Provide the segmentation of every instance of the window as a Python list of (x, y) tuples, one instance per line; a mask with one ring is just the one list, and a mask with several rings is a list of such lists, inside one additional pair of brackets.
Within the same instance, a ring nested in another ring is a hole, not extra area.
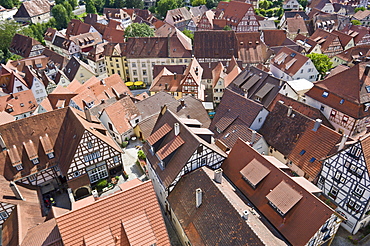
[(331, 191), (327, 194), (335, 200), (337, 196), (338, 192), (338, 188), (337, 188), (333, 186), (331, 189)]
[(32, 160), (31, 160), (34, 165), (39, 164), (39, 160), (40, 159), (36, 158)]
[(303, 155), (307, 152), (304, 150), (303, 150), (298, 154)]
[(18, 164), (20, 165), (16, 165), (15, 167), (17, 171), (23, 170), (23, 168), (22, 164)]
[(343, 99), (341, 99), (339, 103), (342, 104), (343, 104), (345, 100)]
[(116, 64), (116, 68), (119, 68), (119, 64)]
[(367, 92), (370, 93), (370, 86), (367, 86), (365, 87)]
[(95, 151), (97, 152), (93, 152), (88, 154), (84, 156), (84, 161), (87, 162), (91, 161), (100, 157), (101, 157), (100, 151)]
[(361, 205), (357, 204), (354, 200), (350, 198), (347, 203), (347, 207), (352, 210), (356, 212), (357, 213), (358, 213), (361, 207)]
[(120, 162), (119, 161), (119, 157), (118, 156), (114, 156), (113, 158), (113, 162), (116, 163)]
[(36, 180), (37, 176), (38, 175), (34, 174), (32, 176), (31, 174), (28, 178), (30, 182), (32, 182)]
[(305, 72), (304, 71), (304, 69), (301, 69), (301, 73)]
[(319, 182), (319, 183), (324, 184), (325, 182), (325, 178), (324, 177), (320, 177)]
[(142, 63), (142, 67), (146, 67), (146, 64), (144, 63)]
[(75, 171), (74, 173), (74, 177), (76, 177), (80, 176), (80, 172), (79, 171)]
[(309, 67), (308, 72), (312, 72), (312, 68), (310, 68)]
[(87, 167), (86, 170), (88, 173), (90, 180), (91, 183), (94, 183), (101, 179), (108, 177), (108, 172), (106, 166), (104, 162), (100, 163), (99, 164)]
[(348, 162), (347, 160), (344, 165), (346, 168), (349, 168), (350, 164), (349, 160)]
[(109, 121), (108, 123), (108, 127), (110, 131), (113, 131), (113, 126)]
[(309, 162), (312, 163), (317, 159), (313, 157), (312, 157)]
[(324, 93), (323, 91), (322, 97), (326, 98), (327, 96), (328, 98), (329, 93), (325, 91)]
[(325, 107), (322, 105), (321, 104), (320, 110), (323, 111), (324, 111)]
[(87, 148), (90, 149), (94, 146), (93, 145), (91, 141), (90, 141), (88, 142), (87, 143)]
[(54, 152), (50, 152), (52, 153), (48, 153), (47, 155), (49, 159), (53, 159), (55, 157)]
[(202, 158), (201, 161), (201, 165), (206, 165), (207, 163), (207, 158)]
[(147, 71), (145, 70), (143, 70), (143, 75), (146, 76), (147, 75)]
[(268, 202), (269, 204), (270, 205), (282, 216), (286, 215), (280, 210), (275, 206), (277, 205), (275, 205), (271, 202), (270, 201)]
[(331, 116), (334, 117), (336, 116), (337, 111), (333, 109), (331, 112)]
[(361, 154), (361, 149), (355, 146), (354, 146), (349, 150), (351, 151), (347, 152), (348, 154), (356, 158), (359, 158)]
[(357, 168), (356, 173), (357, 176), (361, 177), (363, 173), (363, 170), (359, 168)]
[(22, 86), (17, 86), (16, 88), (18, 92), (22, 91)]
[(135, 70), (133, 70), (133, 75), (136, 76), (137, 76), (137, 71)]
[(353, 190), (354, 195), (361, 197), (363, 194), (365, 190), (365, 188), (364, 188), (359, 185), (357, 185), (357, 186), (354, 191)]
[(338, 170), (335, 174), (334, 178), (333, 179), (338, 182), (343, 183), (347, 180), (346, 179), (343, 174), (339, 171)]
[(342, 119), (342, 122), (346, 123), (347, 121), (348, 123), (348, 118), (349, 120), (348, 116), (346, 116), (344, 115)]
[(136, 67), (136, 63), (134, 61), (132, 64), (132, 67)]
[(4, 220), (8, 218), (8, 216), (7, 212), (4, 211), (0, 213), (0, 219)]

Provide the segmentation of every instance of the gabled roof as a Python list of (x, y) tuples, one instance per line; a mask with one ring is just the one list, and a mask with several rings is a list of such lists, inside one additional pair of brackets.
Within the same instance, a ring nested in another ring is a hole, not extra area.
[(295, 33), (308, 33), (308, 30), (306, 24), (304, 20), (301, 16), (297, 14), (297, 15), (292, 18), (287, 18), (286, 21), (287, 31), (292, 34)]
[(10, 114), (14, 116), (30, 112), (33, 112), (36, 108), (37, 103), (32, 91), (33, 90), (26, 90), (24, 91), (23, 91), (0, 97), (0, 111), (6, 111)]
[[(234, 57), (238, 57), (237, 43), (237, 39), (234, 31), (225, 31), (196, 31), (194, 34), (194, 56), (197, 58), (210, 58), (227, 59), (231, 59), (233, 55)], [(206, 43), (208, 45), (202, 45)]]
[[(370, 86), (369, 67), (368, 63), (360, 63), (339, 73), (320, 81), (316, 82), (313, 88), (305, 94), (310, 97), (346, 114), (358, 119), (363, 117), (369, 115), (369, 112), (365, 110), (364, 104), (370, 102), (370, 94), (367, 90), (367, 87)], [(323, 97), (322, 95), (324, 91), (328, 92), (328, 97)], [(344, 103), (338, 103), (344, 98)], [(340, 79), (340, 83), (338, 83), (338, 79)]]
[(244, 122), (249, 128), (259, 113), (263, 108), (263, 106), (241, 95), (234, 92), (228, 88), (226, 88), (223, 95), (221, 102), (218, 107), (215, 115), (209, 128), (213, 132), (215, 133), (215, 138), (217, 138), (219, 134), (217, 128), (222, 127), (221, 131), (226, 129), (232, 122), (238, 118)]
[[(156, 133), (163, 125), (169, 125), (173, 129), (163, 136), (162, 136), (160, 141), (154, 143), (154, 152), (151, 152), (149, 144), (145, 144), (143, 148), (150, 163), (166, 188), (173, 182), (181, 170), (200, 145), (202, 145), (214, 151), (220, 155), (225, 156), (221, 149), (214, 145), (207, 142), (192, 132), (190, 128), (183, 123), (174, 113), (169, 110), (163, 110), (159, 116), (152, 132), (152, 135)], [(175, 123), (179, 123), (179, 134), (175, 136)], [(163, 147), (168, 146), (172, 153), (165, 153)], [(163, 153), (159, 155), (163, 157), (163, 160), (158, 157), (158, 153)], [(164, 164), (160, 164), (162, 160)]]
[(363, 20), (370, 15), (370, 10), (365, 10), (363, 11), (361, 10), (357, 12), (353, 15), (353, 18), (359, 20)]
[(222, 19), (226, 19), (230, 25), (237, 26), (245, 15), (251, 8), (253, 11), (253, 5), (245, 2), (236, 1), (226, 2), (220, 1), (217, 6), (217, 10), (221, 10), (224, 11), (224, 15), (223, 15)]
[[(117, 244), (126, 246), (131, 245), (170, 245), (169, 238), (158, 202), (151, 181), (142, 182), (138, 180), (132, 180), (121, 186), (122, 191), (119, 191), (110, 196), (105, 197), (79, 208), (66, 213), (56, 218), (57, 225), (59, 229), (64, 245), (68, 246), (88, 244), (89, 245), (113, 245)], [(88, 219), (92, 223), (85, 223)]]
[(262, 34), (264, 43), (268, 46), (270, 47), (277, 46), (281, 46), (285, 42), (287, 38), (286, 31), (284, 30), (277, 29), (275, 30), (262, 30)]
[(241, 61), (242, 59), (243, 64), (248, 64), (265, 63), (269, 58), (272, 53), (272, 52), (266, 45), (266, 44), (261, 41), (259, 32), (249, 32), (247, 33), (236, 33), (237, 40), (238, 44), (238, 57)]
[[(12, 52), (23, 57), (29, 57), (31, 52), (32, 48), (37, 45), (41, 45), (41, 43), (34, 39), (30, 37), (22, 35), (17, 33), (18, 34), (15, 34), (13, 38), (9, 48), (11, 52)], [(42, 50), (40, 50), (40, 54), (41, 52)], [(43, 46), (41, 46), (42, 48), (43, 49)]]
[(79, 59), (73, 56), (72, 57), (70, 61), (69, 61), (63, 71), (69, 80), (71, 81), (76, 77), (78, 70), (79, 72), (80, 67), (82, 67), (84, 68), (92, 74), (90, 75), (95, 75), (95, 74), (90, 67), (90, 66), (85, 63)]
[(354, 37), (354, 41), (356, 45), (365, 39), (370, 35), (370, 28), (368, 27), (356, 25), (349, 25), (351, 26), (347, 27), (344, 29), (342, 31), (351, 36)]
[(127, 96), (123, 98), (105, 108), (104, 108), (103, 112), (105, 111), (109, 118), (112, 123), (120, 135), (124, 133), (132, 128), (130, 121), (134, 119), (135, 118), (140, 116), (140, 114), (136, 106), (132, 101), (130, 97)]
[(74, 36), (82, 34), (87, 33), (90, 31), (91, 25), (83, 22), (80, 20), (76, 19), (72, 19), (68, 24), (66, 31), (66, 35), (67, 37)]
[(74, 36), (69, 38), (69, 40), (70, 40), (77, 44), (82, 49), (86, 48), (87, 47), (92, 47), (102, 42), (102, 38), (100, 34), (96, 32), (87, 32), (89, 33), (85, 33)]
[(364, 58), (369, 50), (370, 50), (370, 44), (366, 45), (360, 45), (352, 47), (334, 56), (342, 60), (343, 60), (348, 63), (352, 62), (357, 59), (361, 59), (360, 60)]
[(349, 35), (339, 31), (335, 30), (333, 30), (332, 33), (338, 36), (340, 41), (343, 48), (344, 49), (347, 44), (353, 39), (353, 37)]
[(30, 0), (32, 1), (28, 1), (22, 2), (22, 4), (15, 15), (14, 14), (14, 18), (20, 17), (18, 18), (27, 17), (33, 17), (47, 13), (49, 13), (51, 10), (51, 4), (49, 1), (45, 0)]
[[(243, 141), (238, 140), (229, 154), (228, 159), (224, 161), (222, 168), (225, 174), (241, 191), (251, 202), (282, 235), (293, 245), (306, 245), (315, 234), (332, 215), (335, 211), (329, 207), (315, 196), (308, 191), (293, 179), (263, 156)], [(244, 180), (240, 171), (244, 168), (252, 163), (252, 161), (256, 161), (271, 171), (254, 188)], [(278, 204), (273, 204), (287, 213), (283, 217), (271, 206), (267, 203), (269, 199)], [(287, 187), (281, 190), (282, 186)]]
[[(212, 180), (210, 176), (211, 171), (204, 167), (187, 174), (182, 177), (174, 189), (170, 194), (168, 198), (171, 207), (192, 245), (261, 245), (265, 244), (261, 240), (258, 235), (261, 231), (252, 230), (248, 224), (241, 216), (239, 211), (232, 204), (229, 197), (224, 195), (223, 193)], [(196, 189), (202, 189), (202, 203), (200, 207), (196, 208), (195, 197)]]
[[(339, 38), (336, 34), (328, 32), (322, 29), (318, 28), (309, 38), (320, 44), (321, 48), (322, 51), (326, 51), (329, 47), (334, 42), (337, 40), (340, 42)], [(342, 47), (341, 49), (343, 49)]]
[(282, 71), (290, 76), (294, 76), (305, 64), (308, 60), (311, 60), (309, 58), (291, 49), (286, 47), (285, 47), (281, 49), (271, 61), (271, 65), (273, 65)]
[(139, 110), (140, 114), (141, 114), (143, 119), (155, 114), (158, 114), (160, 111), (162, 106), (169, 103), (176, 102), (176, 99), (171, 95), (165, 92), (161, 91), (141, 101), (136, 103), (136, 105)]
[(260, 103), (267, 107), (269, 106), (279, 92), (279, 91), (283, 86), (285, 82), (281, 81), (267, 72), (253, 66), (247, 66), (233, 81), (228, 88), (235, 92), (244, 96), (254, 101), (258, 97)]

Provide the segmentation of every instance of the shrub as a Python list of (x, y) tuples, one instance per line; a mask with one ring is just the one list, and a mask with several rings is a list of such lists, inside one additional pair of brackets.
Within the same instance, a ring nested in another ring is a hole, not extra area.
[(146, 156), (144, 152), (142, 151), (144, 150), (139, 150), (137, 156), (138, 154), (138, 158), (141, 160), (145, 160), (146, 158)]
[(115, 179), (118, 181), (120, 177), (119, 176), (115, 176)]
[(125, 179), (128, 179), (128, 175), (125, 170), (123, 173), (123, 175)]
[(104, 187), (105, 188), (108, 184), (108, 181), (106, 179), (102, 179), (98, 181), (96, 185), (96, 189), (99, 191), (102, 191)]
[(121, 147), (123, 148), (127, 147), (128, 143), (128, 141), (124, 141), (123, 143), (122, 141)]

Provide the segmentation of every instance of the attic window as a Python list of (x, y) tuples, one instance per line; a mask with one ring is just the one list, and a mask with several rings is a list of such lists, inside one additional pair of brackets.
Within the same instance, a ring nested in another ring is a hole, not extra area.
[(329, 94), (329, 93), (325, 91), (324, 93), (323, 91), (322, 97), (327, 98)]
[(18, 164), (20, 165), (16, 165), (15, 167), (17, 171), (23, 170), (23, 168), (22, 164)]
[(370, 86), (367, 86), (365, 87), (367, 92), (370, 93)]
[(304, 150), (303, 149), (300, 153), (301, 156), (305, 154), (307, 152)]
[(313, 157), (312, 157), (309, 162), (312, 163), (317, 159)]
[(345, 100), (343, 99), (341, 99), (339, 103), (342, 104), (343, 104)]
[(22, 107), (24, 107), (24, 104), (22, 103), (19, 105)]

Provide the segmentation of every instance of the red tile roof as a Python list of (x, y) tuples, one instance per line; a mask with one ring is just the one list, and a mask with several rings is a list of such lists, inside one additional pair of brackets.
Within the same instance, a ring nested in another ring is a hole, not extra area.
[(154, 242), (158, 246), (162, 245), (165, 246), (170, 245), (169, 239), (160, 208), (151, 181), (138, 184), (134, 179), (134, 185), (110, 196), (102, 198), (90, 204), (62, 215), (56, 218), (57, 224), (65, 246), (83, 245), (87, 241), (93, 244), (88, 245), (112, 245), (116, 244), (121, 245), (148, 245)]
[(150, 145), (152, 145), (154, 144), (172, 130), (172, 127), (171, 127), (166, 123), (163, 125), (157, 130), (149, 136), (147, 140)]
[(159, 158), (163, 160), (164, 159), (176, 150), (185, 143), (183, 139), (179, 136), (176, 136), (176, 137), (165, 145), (160, 149), (157, 152), (157, 156), (158, 154)]
[[(222, 168), (225, 174), (266, 218), (292, 245), (306, 245), (309, 241), (335, 211), (329, 207), (315, 196), (302, 187), (297, 183), (283, 171), (270, 162), (247, 144), (239, 139), (229, 154), (228, 159), (224, 161)], [(246, 165), (250, 165), (252, 160), (256, 160), (262, 165), (269, 169), (270, 173), (253, 189), (242, 177), (240, 172)], [(272, 206), (268, 204), (268, 197), (273, 200), (284, 210), (288, 210), (283, 218)], [(281, 191), (279, 186), (284, 181), (284, 186), (291, 187), (287, 190)], [(296, 205), (292, 206), (293, 202)]]

